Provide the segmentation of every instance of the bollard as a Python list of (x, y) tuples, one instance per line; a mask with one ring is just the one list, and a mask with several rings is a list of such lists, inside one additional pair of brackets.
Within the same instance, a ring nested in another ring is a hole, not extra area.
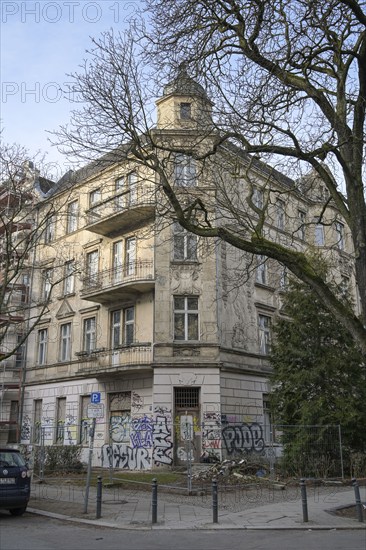
[(100, 476), (98, 476), (97, 487), (97, 491), (96, 510), (96, 519), (100, 519), (101, 518), (102, 498), (102, 477)]
[(300, 481), (301, 494), (302, 504), (303, 518), (303, 522), (308, 522), (308, 514), (307, 499), (307, 495), (305, 479), (302, 478)]
[(218, 491), (217, 480), (213, 478), (212, 483), (212, 501), (213, 519), (213, 523), (218, 523)]
[(363, 512), (361, 499), (360, 494), (359, 486), (356, 478), (352, 478), (352, 484), (354, 488), (355, 495), (356, 507), (358, 519), (359, 522), (363, 522)]
[(157, 480), (154, 478), (152, 481), (152, 524), (156, 524), (157, 522)]

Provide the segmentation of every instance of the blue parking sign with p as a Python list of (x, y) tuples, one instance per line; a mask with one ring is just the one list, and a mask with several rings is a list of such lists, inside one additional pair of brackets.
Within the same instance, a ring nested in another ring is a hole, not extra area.
[(101, 399), (101, 393), (99, 392), (95, 392), (91, 393), (91, 403), (96, 404), (100, 403)]

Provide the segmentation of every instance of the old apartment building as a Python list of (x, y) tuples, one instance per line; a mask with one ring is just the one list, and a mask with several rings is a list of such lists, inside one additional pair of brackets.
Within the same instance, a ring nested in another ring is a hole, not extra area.
[[(36, 254), (36, 265), (30, 291), (37, 304), (48, 303), (47, 312), (28, 339), (21, 425), (21, 442), (27, 444), (63, 445), (82, 444), (87, 457), (90, 418), (97, 415), (94, 464), (134, 469), (184, 464), (189, 452), (194, 461), (233, 454), (235, 447), (264, 452), (269, 439), (268, 382), (271, 327), (281, 308), (281, 298), (288, 273), (276, 262), (247, 255), (227, 245), (189, 235), (167, 212), (154, 174), (136, 162), (126, 149), (124, 160), (101, 164), (94, 163), (82, 170), (68, 174), (43, 196), (42, 208), (50, 211)], [(209, 214), (233, 224), (238, 213), (226, 211), (220, 189), (224, 182), (237, 209), (251, 208), (253, 224), (258, 222), (258, 212), (268, 204), (265, 226), (271, 237), (300, 249), (328, 249), (337, 277), (354, 288), (350, 242), (347, 229), (330, 204), (326, 213), (329, 225), (316, 223), (322, 207), (324, 190), (310, 176), (302, 181), (302, 192), (291, 192), (293, 182), (257, 159), (244, 154), (234, 146), (218, 152), (216, 164), (203, 167), (190, 156), (178, 152), (171, 160), (170, 178), (178, 193), (203, 193), (212, 208)], [(209, 124), (211, 104), (201, 86), (185, 76), (167, 85), (157, 104), (157, 135), (181, 145), (193, 138), (199, 125)], [(235, 173), (226, 168), (235, 157)], [(5, 414), (13, 414), (8, 404)]]

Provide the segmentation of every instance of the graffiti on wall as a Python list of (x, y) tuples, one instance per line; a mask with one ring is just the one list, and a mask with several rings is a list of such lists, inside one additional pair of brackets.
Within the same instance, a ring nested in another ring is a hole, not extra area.
[(152, 418), (145, 415), (143, 417), (137, 418), (133, 418), (131, 422), (131, 431), (130, 438), (132, 447), (137, 448), (151, 448), (153, 444), (153, 423)]
[(130, 436), (130, 431), (131, 417), (129, 411), (121, 414), (117, 414), (110, 417), (110, 437), (112, 442), (115, 443), (129, 442)]
[(144, 404), (144, 400), (143, 399), (137, 392), (133, 391), (132, 394), (131, 409), (136, 411), (139, 412), (142, 408)]
[(42, 434), (45, 441), (47, 440), (51, 440), (52, 441), (54, 437), (54, 425), (55, 421), (54, 417), (47, 414), (47, 409), (46, 411), (42, 416), (41, 420), (41, 424)]
[(178, 447), (177, 452), (177, 458), (182, 461), (188, 461), (193, 462), (194, 460), (194, 450), (192, 449), (188, 451), (183, 447)]
[(203, 413), (203, 416), (202, 445), (203, 449), (221, 449), (221, 416), (219, 412), (210, 412), (212, 411)]
[(21, 428), (21, 440), (24, 441), (30, 441), (31, 437), (31, 420), (30, 416), (26, 415), (25, 415), (23, 419), (23, 422)]
[(155, 465), (171, 465), (173, 461), (172, 451), (173, 447), (171, 425), (171, 412), (167, 410), (163, 413), (159, 412), (157, 407), (156, 410), (155, 421), (153, 427), (153, 439), (154, 443), (153, 452), (153, 461)]
[(77, 443), (77, 433), (76, 418), (75, 416), (71, 414), (67, 414), (65, 418), (65, 425), (66, 433), (65, 444), (67, 444), (72, 445)]
[(192, 436), (189, 432), (193, 431), (193, 437), (200, 434), (201, 429), (198, 417), (195, 415), (191, 415), (192, 422), (189, 426), (189, 428), (186, 427), (184, 422), (181, 422), (181, 416), (177, 415), (175, 418), (175, 430), (176, 436), (178, 440), (184, 440), (192, 438)]
[(102, 446), (101, 462), (102, 460), (102, 467), (109, 467), (133, 470), (143, 470), (150, 469), (151, 465), (151, 461), (148, 449), (140, 447), (141, 448), (134, 448), (124, 443), (119, 444), (107, 445)]
[(232, 426), (226, 426), (222, 431), (223, 442), (225, 446), (227, 453), (231, 455), (235, 453), (239, 454), (246, 453), (259, 453), (263, 452), (265, 445), (262, 426), (256, 423), (248, 424), (244, 424)]

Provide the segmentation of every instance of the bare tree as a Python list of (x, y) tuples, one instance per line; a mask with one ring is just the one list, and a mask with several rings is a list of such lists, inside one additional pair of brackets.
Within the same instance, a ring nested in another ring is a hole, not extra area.
[[(344, 325), (364, 352), (366, 348), (366, 214), (364, 175), (366, 87), (366, 22), (365, 3), (352, 0), (310, 1), (218, 0), (214, 1), (148, 0), (147, 5), (150, 23), (149, 31), (133, 29), (125, 36), (107, 33), (95, 41), (82, 71), (72, 76), (83, 107), (73, 115), (70, 126), (63, 127), (57, 134), (58, 143), (65, 151), (90, 160), (112, 150), (116, 163), (130, 155), (153, 171), (174, 214), (184, 228), (204, 237), (216, 238), (248, 253), (275, 259), (312, 288), (327, 307)], [(324, 216), (331, 205), (339, 212), (349, 229), (354, 251), (356, 276), (362, 312), (361, 319), (334, 295), (315, 256), (293, 246), (292, 242), (280, 242), (270, 237), (265, 228), (270, 221), (270, 206), (276, 196), (284, 199), (292, 193), (311, 192), (311, 187), (320, 181), (326, 191), (319, 200), (318, 224), (335, 223)], [(179, 78), (185, 78), (188, 88), (192, 83), (186, 71), (200, 80), (211, 97), (212, 118), (207, 117), (181, 140), (173, 139), (168, 127), (155, 129), (151, 100), (161, 94), (160, 83), (171, 78), (183, 61), (185, 65)], [(202, 168), (201, 177), (214, 176), (215, 190), (202, 192), (199, 196), (188, 188), (183, 193), (172, 184), (172, 166), (177, 154), (191, 155)], [(259, 208), (254, 196), (255, 188), (253, 174), (257, 168), (268, 174), (268, 183), (262, 186), (263, 201)], [(246, 178), (248, 192), (242, 196), (235, 181), (242, 176)], [(212, 217), (213, 202), (219, 200), (221, 220)], [(287, 181), (272, 165), (291, 175)], [(260, 154), (265, 163), (255, 157)], [(127, 144), (122, 153), (121, 143)]]
[[(11, 367), (22, 366), (24, 357), (23, 348), (28, 337), (48, 310), (53, 290), (65, 277), (62, 267), (62, 250), (58, 253), (57, 265), (52, 264), (54, 276), (50, 278), (50, 269), (45, 270), (37, 257), (37, 248), (41, 243), (45, 246), (50, 239), (56, 213), (54, 203), (43, 204), (43, 199), (54, 185), (53, 181), (41, 176), (29, 158), (29, 152), (18, 144), (9, 145), (3, 144), (0, 150), (0, 318), (0, 360), (5, 361), (12, 357)], [(41, 290), (35, 290), (33, 284), (35, 280), (44, 278), (47, 272), (47, 277), (40, 286)], [(38, 165), (42, 165), (41, 157)]]

